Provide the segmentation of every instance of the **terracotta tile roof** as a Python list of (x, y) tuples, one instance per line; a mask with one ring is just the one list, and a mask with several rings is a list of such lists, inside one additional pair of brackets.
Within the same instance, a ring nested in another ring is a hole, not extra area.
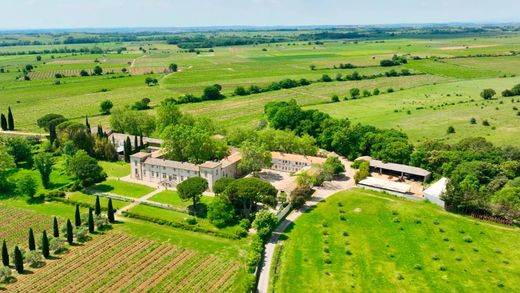
[(278, 152), (271, 152), (272, 158), (274, 159), (291, 161), (296, 162), (301, 162), (309, 164), (323, 164), (326, 160), (325, 158), (310, 156), (301, 155), (295, 154), (290, 154)]

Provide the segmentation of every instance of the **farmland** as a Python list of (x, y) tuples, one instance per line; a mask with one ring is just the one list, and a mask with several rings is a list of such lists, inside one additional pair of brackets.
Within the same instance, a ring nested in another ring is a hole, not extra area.
[[(475, 132), (500, 145), (510, 140), (518, 144), (515, 124), (518, 118), (509, 101), (498, 99), (480, 106), (479, 92), (485, 87), (493, 88), (499, 93), (506, 88), (518, 83), (520, 57), (508, 53), (516, 50), (520, 42), (519, 35), (507, 33), (500, 37), (489, 35), (475, 37), (386, 39), (376, 42), (368, 40), (356, 42), (328, 40), (315, 45), (304, 42), (253, 45), (232, 47), (216, 47), (210, 51), (203, 49), (197, 54), (180, 50), (177, 46), (160, 42), (143, 43), (131, 42), (125, 44), (127, 51), (114, 52), (121, 44), (111, 43), (98, 44), (102, 49), (114, 50), (104, 54), (81, 53), (58, 53), (51, 56), (44, 53), (41, 61), (36, 61), (32, 55), (0, 56), (0, 66), (9, 72), (0, 73), (0, 86), (2, 90), (0, 110), (10, 105), (15, 113), (25, 113), (16, 117), (19, 130), (40, 131), (33, 121), (52, 110), (69, 118), (80, 120), (85, 115), (89, 115), (94, 123), (108, 124), (109, 116), (99, 116), (99, 102), (109, 98), (117, 108), (128, 105), (144, 97), (150, 98), (152, 106), (159, 104), (163, 99), (188, 94), (198, 95), (206, 85), (221, 84), (226, 100), (179, 105), (182, 110), (197, 116), (214, 118), (224, 130), (242, 126), (256, 126), (261, 119), (263, 105), (269, 101), (294, 99), (302, 106), (319, 109), (336, 117), (348, 117), (351, 121), (402, 129), (416, 142), (425, 139), (422, 129), (431, 130), (435, 137), (456, 140), (465, 137), (475, 130), (468, 122), (472, 113), (479, 119), (496, 119), (491, 127), (479, 129)], [(406, 68), (419, 75), (341, 82), (317, 83), (306, 86), (245, 96), (232, 96), (236, 86), (265, 85), (287, 78), (317, 80), (326, 74), (334, 78), (336, 74), (347, 75), (355, 71), (363, 75), (383, 73), (391, 69), (400, 70)], [(330, 104), (331, 96), (347, 97), (351, 88), (385, 91), (391, 87), (395, 92), (363, 99)], [(413, 56), (430, 59), (411, 60), (406, 64), (391, 68), (380, 67), (379, 62), (395, 54)], [(97, 64), (109, 75), (78, 77), (80, 70), (92, 71)], [(25, 64), (36, 66), (28, 76), (35, 75), (28, 81), (16, 80)], [(146, 86), (142, 74), (159, 79), (159, 86)], [(334, 69), (341, 63), (350, 63), (357, 67), (353, 69)], [(452, 125), (458, 132), (445, 138), (445, 129)], [(178, 72), (164, 72), (172, 62), (178, 64)], [(24, 46), (1, 48), (5, 52), (24, 49)], [(64, 73), (64, 77), (57, 79), (55, 73)], [(56, 104), (61, 106), (58, 112), (54, 108)], [(377, 106), (365, 107), (368, 103)], [(439, 106), (447, 103), (456, 105)], [(121, 73), (124, 67), (128, 73)]]
[(382, 194), (356, 190), (336, 194), (299, 218), (284, 235), (272, 290), (276, 292), (291, 292), (296, 288), (303, 288), (308, 292), (326, 287), (331, 291), (347, 290), (355, 292), (376, 291), (419, 291), (428, 292), (451, 291), (466, 291), (495, 292), (501, 288), (510, 291), (518, 291), (520, 259), (518, 242), (520, 235), (516, 229), (488, 223), (447, 213), (432, 204), (411, 202)]
[[(166, 244), (160, 244), (153, 241), (131, 236), (127, 234), (109, 232), (104, 235), (100, 235), (80, 248), (76, 248), (60, 259), (49, 263), (35, 274), (31, 275), (20, 276), (15, 284), (6, 286), (8, 290), (15, 292), (40, 291), (82, 290), (88, 288), (89, 292), (119, 290), (127, 292), (139, 292), (145, 289), (155, 291), (189, 291), (196, 288), (202, 292), (227, 292), (231, 290), (235, 290), (233, 281), (239, 270), (239, 264), (232, 261), (225, 261), (213, 256), (204, 256), (193, 251)], [(79, 273), (85, 277), (76, 278)]]
[(7, 206), (0, 204), (0, 218), (3, 219), (0, 223), (0, 239), (5, 240), (8, 244), (25, 246), (29, 228), (32, 228), (36, 231), (49, 230), (52, 226), (52, 218), (33, 212), (28, 212), (24, 210)]

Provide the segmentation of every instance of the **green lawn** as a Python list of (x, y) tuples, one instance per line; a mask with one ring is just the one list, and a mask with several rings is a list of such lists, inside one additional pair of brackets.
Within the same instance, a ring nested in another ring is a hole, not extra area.
[(282, 237), (284, 243), (275, 280), (274, 292), (315, 292), (325, 288), (331, 292), (353, 291), (362, 292), (518, 292), (520, 280), (520, 229), (483, 222), (445, 212), (433, 204), (412, 202), (373, 192), (356, 190), (336, 194), (303, 215), (294, 223)]
[(141, 197), (153, 191), (153, 188), (145, 185), (138, 184), (117, 180), (107, 180), (107, 181), (97, 184), (89, 189), (91, 189), (100, 192), (104, 192), (111, 193), (124, 196), (132, 197), (136, 198)]
[(99, 161), (99, 164), (107, 174), (110, 177), (117, 177), (119, 178), (124, 177), (130, 175), (130, 164), (125, 162), (119, 161), (115, 162)]
[[(68, 195), (67, 199), (73, 202), (88, 204), (94, 206), (96, 198), (96, 196), (92, 195), (85, 194), (80, 192), (75, 192), (69, 195)], [(112, 199), (113, 207), (116, 209), (118, 209), (125, 206), (130, 204), (132, 202), (128, 202), (119, 200)], [(108, 198), (100, 196), (100, 202), (101, 206), (106, 208), (108, 205)]]
[[(181, 199), (176, 191), (169, 190), (165, 190), (153, 196), (150, 200), (155, 202), (167, 204), (177, 207), (182, 208), (188, 208), (193, 203), (190, 201), (184, 201)], [(201, 200), (200, 202), (207, 205), (208, 204), (212, 201), (213, 197), (207, 196), (202, 196)]]
[[(154, 207), (141, 204), (129, 210), (130, 213), (147, 217), (149, 217), (174, 223), (179, 223), (184, 225), (188, 225), (186, 219), (192, 217), (187, 213), (186, 213)], [(200, 214), (197, 218), (197, 222), (194, 226), (205, 230), (227, 234), (234, 236), (236, 231), (235, 227), (228, 227), (221, 229), (215, 227), (208, 219), (204, 218), (204, 214)]]

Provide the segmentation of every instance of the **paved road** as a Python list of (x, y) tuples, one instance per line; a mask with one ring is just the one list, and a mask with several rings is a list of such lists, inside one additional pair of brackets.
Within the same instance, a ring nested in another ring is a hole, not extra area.
[(313, 197), (300, 209), (292, 211), (278, 226), (272, 234), (265, 248), (262, 260), (259, 281), (257, 286), (258, 292), (263, 293), (268, 292), (269, 281), (270, 277), (270, 271), (275, 247), (279, 238), (285, 229), (307, 210), (311, 207), (315, 205), (341, 190), (345, 190), (353, 188), (356, 185), (353, 179), (355, 172), (350, 166), (350, 162), (344, 159), (341, 159), (346, 168), (346, 172), (343, 174), (346, 178), (343, 180), (337, 180), (325, 183), (324, 186), (317, 189)]

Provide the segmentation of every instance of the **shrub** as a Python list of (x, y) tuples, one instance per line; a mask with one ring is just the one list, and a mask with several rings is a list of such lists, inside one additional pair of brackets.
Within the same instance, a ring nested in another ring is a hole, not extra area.
[(325, 236), (329, 235), (328, 231), (326, 230), (325, 230), (321, 233)]
[(350, 256), (351, 255), (353, 254), (351, 250), (349, 249), (347, 249), (346, 252), (346, 254)]
[(346, 220), (345, 216), (341, 215), (340, 218), (341, 221), (346, 221)]
[(343, 237), (344, 236), (346, 237), (350, 235), (349, 234), (347, 231), (344, 231), (343, 233)]
[(510, 263), (509, 260), (506, 259), (502, 261), (504, 264), (509, 264)]
[(444, 265), (440, 265), (439, 268), (440, 271), (446, 271), (447, 269), (448, 268)]
[(25, 254), (24, 260), (30, 267), (35, 268), (39, 268), (44, 266), (45, 265), (45, 261), (43, 256), (40, 252), (33, 250), (35, 251), (30, 251)]
[(488, 120), (486, 119), (484, 119), (482, 123), (483, 126), (490, 126), (490, 124)]
[(397, 272), (396, 275), (397, 280), (403, 280), (404, 278), (404, 276), (399, 272)]
[(473, 240), (470, 236), (466, 236), (462, 239), (466, 242), (469, 243), (473, 242)]
[(496, 248), (494, 250), (495, 253), (499, 254), (503, 253), (502, 252), (500, 249)]
[(433, 222), (434, 225), (439, 225), (439, 220), (438, 219), (434, 219)]
[(330, 253), (330, 252), (329, 248), (326, 247), (323, 249), (324, 253), (328, 253), (326, 254)]
[(497, 285), (499, 288), (503, 288), (505, 286), (503, 282), (504, 281), (499, 281), (498, 280)]
[(196, 218), (192, 217), (188, 217), (184, 219), (187, 224), (191, 225), (195, 225), (197, 222)]
[(328, 226), (327, 222), (322, 222), (322, 227), (328, 227)]
[(448, 237), (444, 237), (443, 240), (443, 241), (448, 242), (449, 240), (449, 238)]
[(462, 259), (462, 257), (460, 256), (456, 256), (455, 259), (457, 261), (461, 261)]
[(477, 247), (473, 247), (473, 251), (475, 252), (479, 252), (479, 249)]
[(50, 243), (50, 250), (55, 254), (60, 254), (66, 251), (65, 245), (65, 241), (59, 238), (52, 238), (49, 243)]
[(324, 261), (325, 264), (331, 264), (332, 262), (333, 261), (329, 258), (325, 258)]
[(11, 283), (16, 280), (13, 278), (11, 269), (2, 265), (1, 267), (0, 265), (0, 283)]
[(394, 223), (400, 223), (400, 219), (398, 217), (394, 217), (393, 220)]
[(439, 232), (443, 233), (446, 231), (442, 228), (439, 228)]
[(470, 124), (476, 124), (477, 122), (475, 118), (471, 118), (470, 120)]
[(88, 232), (89, 232), (87, 227), (84, 226), (80, 226), (75, 229), (75, 236), (78, 242), (84, 242), (88, 240), (89, 236), (88, 237)]
[(414, 267), (415, 270), (422, 270), (422, 266), (418, 264), (415, 264)]
[(432, 257), (432, 260), (436, 260), (434, 261), (440, 260), (440, 256), (436, 254), (435, 253)]
[(398, 215), (399, 214), (397, 210), (392, 210), (392, 215)]
[(418, 218), (414, 218), (414, 223), (417, 224), (421, 224), (421, 220)]

